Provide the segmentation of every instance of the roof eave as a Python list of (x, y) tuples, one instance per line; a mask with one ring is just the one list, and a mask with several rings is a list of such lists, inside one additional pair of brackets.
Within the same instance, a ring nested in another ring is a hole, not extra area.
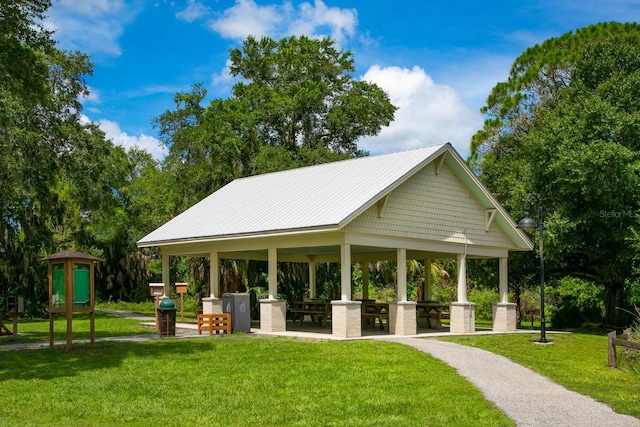
[(267, 238), (275, 236), (282, 236), (302, 234), (329, 232), (337, 231), (341, 228), (336, 224), (311, 227), (306, 227), (286, 229), (259, 231), (233, 234), (209, 236), (197, 237), (190, 237), (178, 239), (173, 239), (149, 241), (140, 240), (136, 244), (138, 248), (153, 247), (177, 244), (200, 243), (213, 242), (231, 240), (259, 238)]

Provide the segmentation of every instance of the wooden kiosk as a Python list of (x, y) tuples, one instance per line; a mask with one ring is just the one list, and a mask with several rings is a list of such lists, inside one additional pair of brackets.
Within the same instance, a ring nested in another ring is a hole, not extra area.
[(49, 338), (50, 348), (54, 347), (54, 316), (58, 313), (65, 313), (67, 324), (66, 351), (70, 350), (72, 346), (72, 318), (74, 312), (90, 312), (90, 334), (91, 346), (95, 346), (95, 322), (94, 271), (94, 262), (103, 260), (94, 256), (78, 252), (70, 252), (66, 251), (51, 255), (41, 260), (49, 262), (48, 280), (49, 284)]

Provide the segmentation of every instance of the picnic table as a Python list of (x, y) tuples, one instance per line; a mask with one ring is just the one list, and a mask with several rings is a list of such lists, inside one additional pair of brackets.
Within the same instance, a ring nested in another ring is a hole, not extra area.
[(443, 304), (439, 302), (435, 301), (417, 301), (416, 316), (418, 319), (423, 318), (427, 319), (430, 328), (432, 328), (432, 321), (435, 320), (435, 327), (432, 329), (438, 329), (441, 325), (442, 319), (449, 319), (449, 311), (450, 309), (448, 304)]
[(380, 303), (365, 301), (363, 301), (362, 306), (361, 314), (362, 320), (368, 322), (372, 319), (374, 327), (377, 319), (379, 323), (381, 330), (384, 330), (384, 326), (383, 319), (387, 319), (387, 324), (388, 326), (389, 312), (389, 303)]
[(288, 310), (292, 315), (292, 321), (299, 319), (299, 323), (301, 326), (305, 316), (309, 315), (314, 322), (316, 317), (323, 328), (326, 324), (326, 320), (331, 316), (331, 303), (323, 300), (313, 300), (309, 301), (299, 301), (293, 302), (291, 306)]

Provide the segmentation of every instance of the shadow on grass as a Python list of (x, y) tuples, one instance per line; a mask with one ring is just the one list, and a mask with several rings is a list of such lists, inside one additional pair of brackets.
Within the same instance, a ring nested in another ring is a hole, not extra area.
[(126, 359), (131, 356), (149, 360), (149, 365), (157, 365), (159, 357), (163, 354), (177, 354), (186, 355), (214, 349), (218, 346), (217, 339), (201, 340), (194, 340), (186, 347), (181, 339), (169, 338), (138, 342), (126, 342), (106, 341), (97, 343), (93, 349), (87, 343), (75, 344), (71, 351), (67, 352), (62, 348), (6, 351), (0, 352), (0, 383), (9, 379), (30, 380), (46, 380), (64, 377), (72, 377), (86, 371), (103, 370), (121, 366)]

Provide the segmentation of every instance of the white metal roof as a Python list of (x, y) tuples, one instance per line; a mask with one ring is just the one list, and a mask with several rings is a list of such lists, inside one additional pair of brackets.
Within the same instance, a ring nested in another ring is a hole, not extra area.
[(315, 228), (341, 227), (355, 215), (374, 203), (426, 164), (448, 149), (454, 150), (448, 143), (387, 154), (347, 160), (238, 179), (220, 189), (138, 241), (138, 246), (151, 246), (164, 243), (220, 237)]

